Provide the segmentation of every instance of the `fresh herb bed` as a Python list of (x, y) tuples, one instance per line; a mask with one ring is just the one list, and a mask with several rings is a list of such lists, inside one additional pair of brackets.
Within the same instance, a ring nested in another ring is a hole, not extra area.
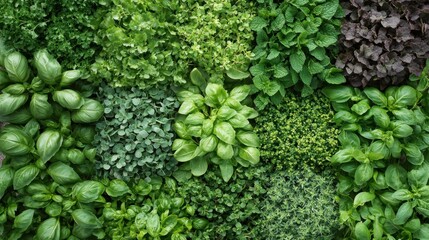
[(0, 92), (0, 152), (3, 158), (0, 170), (0, 238), (5, 240), (154, 239), (277, 239), (304, 240), (353, 239), (362, 240), (429, 239), (429, 5), (428, 1), (388, 0), (210, 0), (147, 0), (62, 0), (6, 1), (0, 5)]

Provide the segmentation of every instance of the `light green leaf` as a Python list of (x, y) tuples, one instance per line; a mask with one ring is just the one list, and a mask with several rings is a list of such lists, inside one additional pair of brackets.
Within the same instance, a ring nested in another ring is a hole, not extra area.
[(301, 72), (302, 69), (306, 60), (306, 57), (303, 51), (301, 50), (297, 50), (291, 54), (290, 57), (290, 62), (291, 66), (297, 73)]
[(255, 17), (250, 23), (250, 29), (254, 31), (259, 31), (263, 29), (264, 27), (268, 26), (268, 22), (264, 19), (260, 17)]
[(195, 176), (201, 176), (207, 172), (208, 166), (207, 160), (202, 157), (199, 157), (192, 159), (190, 162), (191, 173)]
[(408, 219), (412, 216), (413, 212), (413, 209), (412, 202), (404, 202), (399, 208), (397, 212), (396, 216), (393, 220), (393, 223), (397, 225), (402, 225), (406, 223)]
[(23, 188), (31, 183), (38, 175), (40, 171), (34, 164), (30, 164), (21, 168), (16, 171), (13, 177), (13, 186), (14, 190), (18, 190)]
[(367, 202), (369, 202), (375, 199), (375, 195), (374, 193), (366, 192), (360, 192), (355, 196), (353, 204), (353, 207), (356, 208), (360, 206), (365, 206), (363, 205)]
[(367, 226), (363, 223), (362, 222), (358, 222), (355, 227), (354, 233), (357, 240), (371, 240), (371, 234)]
[(361, 185), (362, 185), (369, 181), (373, 176), (374, 170), (372, 165), (368, 163), (363, 163), (365, 164), (360, 164), (356, 170), (354, 177), (355, 177), (355, 183), (360, 186)]
[(213, 133), (221, 140), (226, 143), (230, 144), (234, 144), (236, 133), (234, 129), (229, 123), (225, 122), (218, 122), (214, 127)]
[(63, 142), (63, 138), (60, 132), (53, 130), (45, 130), (38, 138), (36, 144), (37, 152), (40, 157), (45, 164), (48, 161), (58, 152), (61, 147)]
[(197, 146), (196, 144), (192, 143), (187, 143), (189, 144), (185, 144), (178, 149), (174, 154), (174, 158), (178, 161), (181, 162), (185, 162), (189, 161), (194, 158), (194, 154), (196, 150)]
[(102, 223), (99, 220), (93, 213), (88, 210), (84, 209), (75, 209), (71, 214), (74, 221), (79, 225), (84, 228), (95, 229), (100, 228), (102, 227)]
[(332, 18), (335, 14), (339, 6), (339, 2), (337, 1), (327, 1), (323, 4), (321, 4), (322, 10), (321, 14), (320, 16), (325, 19), (328, 20), (332, 19)]
[(126, 194), (131, 192), (130, 188), (128, 186), (123, 180), (119, 179), (114, 179), (109, 182), (109, 186), (106, 188), (106, 192), (109, 196), (114, 197), (120, 197)]
[(331, 101), (339, 103), (343, 103), (348, 101), (350, 98), (354, 96), (354, 92), (352, 88), (348, 86), (328, 86), (330, 87), (325, 87), (322, 91), (323, 94), (328, 97)]
[(253, 147), (247, 147), (245, 148), (240, 148), (239, 151), (239, 157), (240, 157), (245, 160), (249, 161), (253, 165), (258, 163), (260, 158), (260, 153), (258, 149)]
[(161, 229), (161, 226), (160, 219), (156, 211), (153, 211), (153, 212), (149, 214), (146, 224), (146, 228), (149, 234), (153, 237), (158, 237), (160, 233)]
[(82, 180), (78, 174), (77, 174), (73, 168), (66, 164), (61, 162), (54, 162), (54, 163), (50, 165), (47, 171), (47, 172), (52, 178), (55, 182), (61, 185), (63, 185), (72, 184)]
[(234, 170), (233, 166), (229, 163), (223, 163), (219, 165), (222, 177), (225, 182), (228, 182), (232, 176), (234, 172)]
[(370, 108), (369, 101), (365, 99), (363, 100), (362, 100), (357, 103), (353, 104), (353, 107), (352, 105), (351, 110), (358, 114), (358, 115), (362, 115), (366, 113), (371, 107)]
[(230, 93), (230, 98), (232, 98), (240, 102), (244, 100), (250, 93), (251, 87), (248, 85), (240, 85), (240, 86), (233, 88)]
[(36, 236), (37, 239), (50, 240), (60, 240), (60, 221), (56, 218), (50, 218), (44, 221), (38, 226)]
[(246, 71), (239, 70), (234, 68), (230, 68), (226, 73), (229, 78), (236, 80), (242, 80), (248, 78), (250, 75), (250, 73)]
[(196, 86), (202, 89), (205, 87), (206, 83), (206, 81), (204, 77), (201, 73), (197, 68), (195, 68), (191, 71), (190, 76), (191, 82)]
[(232, 145), (225, 143), (221, 141), (220, 141), (217, 146), (217, 156), (224, 160), (228, 160), (232, 158), (234, 154), (234, 150), (232, 146)]

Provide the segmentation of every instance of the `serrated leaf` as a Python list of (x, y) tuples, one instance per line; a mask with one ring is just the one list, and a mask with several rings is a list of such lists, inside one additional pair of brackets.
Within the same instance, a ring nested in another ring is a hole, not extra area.
[(301, 72), (302, 69), (304, 65), (306, 58), (306, 57), (303, 51), (299, 50), (296, 51), (290, 55), (290, 62), (291, 66), (297, 73)]
[(268, 22), (264, 19), (258, 16), (254, 18), (253, 19), (250, 23), (250, 29), (254, 31), (259, 31), (265, 27), (268, 26)]

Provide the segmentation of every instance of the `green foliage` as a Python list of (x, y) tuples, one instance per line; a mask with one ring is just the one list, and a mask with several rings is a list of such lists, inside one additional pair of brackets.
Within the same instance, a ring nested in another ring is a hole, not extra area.
[(358, 239), (381, 239), (385, 237), (406, 239), (427, 239), (429, 225), (425, 224), (425, 218), (429, 217), (429, 200), (427, 196), (429, 173), (429, 163), (427, 162), (429, 129), (428, 124), (428, 97), (427, 72), (421, 74), (422, 82), (416, 82), (417, 88), (407, 85), (396, 87), (389, 87), (384, 93), (374, 88), (366, 88), (362, 91), (345, 86), (325, 87), (324, 92), (332, 101), (336, 111), (334, 118), (337, 123), (341, 125), (342, 131), (339, 137), (341, 144), (341, 149), (331, 158), (331, 162), (340, 169), (339, 184), (338, 192), (342, 195), (340, 203), (341, 222), (349, 227), (349, 235)]
[(92, 68), (94, 73), (108, 81), (112, 86), (137, 86), (143, 89), (161, 82), (176, 83), (185, 83), (185, 77), (188, 72), (188, 66), (200, 66), (212, 75), (212, 81), (220, 81), (224, 72), (233, 68), (246, 69), (249, 63), (251, 53), (250, 45), (253, 39), (253, 35), (249, 28), (253, 7), (246, 1), (217, 0), (208, 2), (199, 0), (192, 0), (184, 2), (179, 0), (165, 1), (159, 1), (153, 0), (136, 2), (131, 0), (124, 1), (109, 1), (97, 14), (105, 16), (98, 29), (96, 42), (101, 45), (103, 49)]
[[(91, 123), (97, 121), (103, 112), (101, 104), (91, 98), (91, 89), (81, 84), (75, 86), (72, 82), (80, 80), (80, 72), (75, 70), (72, 78), (69, 71), (62, 71), (61, 65), (45, 50), (36, 51), (33, 61), (34, 69), (29, 66), (26, 57), (17, 51), (3, 53), (0, 71), (2, 79), (0, 99), (0, 119), (12, 123), (0, 128), (0, 151), (6, 155), (0, 171), (0, 238), (5, 239), (26, 239), (34, 237), (38, 239), (60, 239), (60, 235), (67, 238), (72, 230), (76, 234), (98, 235), (101, 225), (94, 213), (94, 208), (105, 200), (101, 197), (102, 191), (93, 191), (97, 189), (90, 186), (91, 191), (86, 192), (82, 202), (77, 204), (71, 190), (78, 184), (85, 184), (82, 180), (94, 174), (95, 149), (87, 143), (92, 141), (94, 129)], [(88, 120), (85, 125), (78, 125), (81, 117), (71, 117), (78, 112)], [(91, 102), (94, 107), (90, 109), (82, 109), (87, 102)], [(15, 117), (20, 113), (24, 117)]]
[(194, 176), (201, 176), (207, 171), (209, 162), (219, 165), (223, 178), (226, 182), (230, 179), (237, 164), (247, 167), (258, 163), (260, 154), (258, 149), (259, 145), (259, 140), (257, 135), (252, 132), (253, 128), (248, 119), (254, 118), (259, 114), (252, 108), (240, 103), (247, 98), (250, 92), (250, 86), (244, 85), (234, 88), (228, 93), (221, 84), (208, 83), (201, 73), (195, 68), (190, 75), (192, 86), (178, 92), (178, 98), (181, 104), (174, 125), (174, 129), (179, 137), (173, 142), (174, 157), (180, 162), (186, 162), (181, 166), (181, 170), (178, 174), (185, 174), (189, 169)]
[(260, 208), (262, 213), (256, 223), (256, 227), (254, 231), (258, 233), (258, 239), (279, 239), (290, 240), (294, 239), (298, 240), (315, 239), (332, 239), (339, 227), (339, 211), (337, 203), (335, 201), (335, 176), (330, 171), (326, 171), (321, 174), (316, 174), (309, 170), (288, 172), (280, 171), (270, 175), (267, 190), (266, 197), (258, 207)]
[(31, 1), (23, 0), (6, 0), (1, 3), (0, 10), (2, 15), (0, 35), (5, 38), (6, 43), (27, 56), (31, 56), (37, 49), (47, 48), (50, 53), (61, 62), (66, 69), (73, 69), (80, 68), (86, 71), (95, 59), (96, 54), (99, 50), (98, 46), (94, 43), (95, 33), (93, 28), (98, 20), (96, 15), (94, 15), (94, 11), (99, 5), (99, 1), (95, 0), (35, 0)]
[(323, 96), (320, 92), (316, 92), (314, 95), (304, 98), (296, 96), (292, 93), (288, 93), (280, 105), (271, 105), (261, 112), (256, 121), (255, 131), (260, 138), (261, 144), (261, 159), (267, 163), (275, 164), (277, 170), (290, 170), (309, 167), (322, 169), (329, 165), (329, 158), (336, 152), (338, 144), (337, 137), (339, 132), (335, 127), (332, 119), (334, 114), (331, 109), (329, 99)]
[(285, 95), (286, 88), (292, 87), (301, 92), (301, 96), (308, 96), (320, 85), (322, 80), (332, 84), (338, 84), (346, 81), (342, 75), (341, 71), (332, 66), (329, 56), (330, 48), (336, 44), (343, 13), (338, 0), (283, 1), (281, 4), (271, 0), (258, 4), (258, 14), (250, 24), (251, 29), (256, 32), (256, 46), (253, 51), (252, 66), (249, 70), (253, 76), (253, 83), (260, 93), (254, 101), (258, 109), (264, 109), (269, 102), (279, 103)]
[(99, 95), (100, 99), (104, 99), (103, 103), (104, 107), (104, 121), (97, 123), (97, 133), (94, 144), (97, 146), (97, 152), (101, 159), (97, 162), (96, 167), (101, 175), (110, 178), (119, 178), (127, 180), (138, 178), (144, 178), (156, 174), (163, 176), (169, 175), (175, 170), (177, 162), (173, 159), (171, 148), (173, 142), (174, 134), (172, 127), (172, 121), (179, 104), (172, 91), (166, 86), (150, 89), (144, 91), (137, 88), (112, 88), (103, 84), (99, 89)]
[(192, 239), (235, 239), (239, 240), (250, 239), (258, 239), (254, 229), (257, 223), (255, 219), (258, 219), (261, 213), (260, 208), (260, 203), (266, 196), (266, 191), (263, 185), (268, 178), (268, 172), (269, 166), (251, 166), (247, 168), (238, 167), (234, 173), (231, 179), (227, 184), (223, 181), (220, 170), (209, 171), (201, 177), (192, 177), (191, 179), (178, 183), (178, 192), (185, 200), (188, 204), (195, 207), (195, 212), (209, 221), (207, 228), (193, 233)]
[(222, 73), (232, 69), (247, 69), (250, 62), (251, 54), (251, 46), (253, 39), (253, 34), (250, 28), (249, 24), (254, 15), (255, 10), (253, 3), (245, 0), (214, 0), (210, 1), (192, 0), (185, 3), (180, 4), (175, 12), (175, 25), (177, 33), (181, 41), (181, 50), (179, 54), (180, 59), (184, 61), (203, 68), (210, 76), (211, 81), (219, 82), (222, 78)]
[[(123, 182), (116, 180), (111, 181), (106, 191), (112, 198), (102, 209), (102, 220), (104, 224), (105, 232), (107, 239), (117, 240), (130, 239), (188, 239), (191, 233), (197, 229), (204, 229), (208, 223), (206, 219), (200, 218), (196, 216), (193, 207), (185, 204), (185, 199), (179, 196), (177, 191), (176, 183), (173, 179), (167, 178), (164, 180), (160, 178), (154, 178), (149, 182), (141, 180), (134, 184), (129, 186)], [(117, 191), (109, 194), (108, 189), (113, 187), (116, 183), (126, 188), (127, 192), (116, 194)]]

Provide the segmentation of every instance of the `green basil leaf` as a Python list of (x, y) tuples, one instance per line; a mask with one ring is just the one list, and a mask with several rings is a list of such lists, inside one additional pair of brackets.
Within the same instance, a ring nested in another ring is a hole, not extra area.
[(355, 149), (353, 148), (348, 148), (340, 150), (331, 157), (330, 161), (335, 164), (342, 163), (350, 162), (353, 158), (355, 151)]
[(150, 213), (147, 220), (146, 225), (147, 232), (148, 232), (150, 236), (154, 237), (158, 237), (160, 234), (161, 228), (160, 219), (155, 210), (154, 212)]
[(232, 176), (234, 172), (234, 169), (232, 165), (228, 162), (223, 162), (219, 165), (220, 169), (222, 178), (225, 182), (228, 182)]
[(230, 69), (226, 71), (227, 76), (232, 79), (237, 80), (242, 80), (248, 78), (250, 75), (250, 73), (246, 71), (242, 71), (238, 69), (232, 68), (230, 68)]
[(359, 115), (362, 115), (368, 111), (371, 107), (369, 105), (369, 101), (365, 99), (363, 100), (362, 100), (352, 106), (351, 109), (353, 111)]
[(397, 212), (396, 216), (393, 220), (393, 223), (397, 225), (402, 225), (406, 223), (408, 219), (412, 216), (413, 212), (413, 207), (411, 202), (404, 202), (399, 208)]
[(408, 184), (412, 187), (418, 189), (416, 188), (420, 188), (426, 186), (429, 179), (429, 169), (428, 165), (425, 164), (421, 166), (408, 172), (407, 176), (408, 178)]
[(18, 82), (22, 83), (27, 81), (29, 79), (30, 75), (30, 69), (28, 65), (28, 62), (24, 55), (18, 52), (13, 52), (6, 56), (4, 60), (4, 66), (8, 74), (9, 79), (14, 82)]
[(210, 135), (210, 136), (203, 138), (201, 138), (200, 143), (200, 148), (206, 152), (211, 152), (215, 150), (217, 146), (218, 142), (218, 139), (214, 135)]
[(52, 116), (53, 112), (53, 110), (52, 106), (48, 101), (48, 96), (43, 94), (34, 93), (30, 102), (30, 111), (34, 118), (39, 119), (46, 119)]
[(404, 229), (405, 229), (413, 233), (417, 231), (421, 228), (421, 224), (420, 219), (416, 218), (417, 219), (413, 219), (409, 221), (404, 225)]
[(373, 176), (374, 170), (372, 165), (368, 163), (363, 163), (365, 164), (360, 164), (357, 168), (354, 176), (355, 178), (355, 183), (360, 186), (361, 185), (362, 185), (369, 181)]
[(360, 140), (358, 136), (354, 133), (348, 131), (344, 131), (343, 129), (338, 137), (338, 139), (343, 147), (355, 147), (359, 148), (360, 146)]
[(201, 157), (199, 157), (192, 159), (190, 162), (191, 173), (195, 176), (201, 176), (207, 172), (208, 166), (207, 160)]
[(375, 122), (379, 127), (384, 128), (388, 128), (390, 124), (390, 118), (387, 113), (387, 110), (384, 109), (380, 107), (374, 106), (372, 107), (371, 108), (370, 113), (373, 117)]
[(45, 50), (40, 50), (34, 54), (34, 64), (37, 69), (38, 73), (38, 77), (44, 82), (47, 84), (52, 85), (59, 83), (60, 80), (62, 75), (62, 71), (61, 66), (56, 59)]
[(407, 158), (408, 162), (409, 162), (414, 165), (420, 165), (424, 162), (424, 158), (423, 154), (417, 145), (410, 143), (408, 144), (406, 144), (404, 148)]
[(333, 86), (325, 87), (322, 91), (322, 93), (326, 96), (332, 101), (338, 103), (342, 103), (347, 102), (350, 98), (354, 96), (353, 88), (348, 86), (343, 86), (337, 85), (339, 86)]
[(47, 172), (52, 178), (55, 182), (61, 185), (63, 185), (72, 184), (82, 180), (81, 179), (80, 176), (75, 172), (73, 168), (66, 164), (61, 162), (53, 162), (55, 163), (51, 164), (47, 170)]
[(402, 121), (410, 125), (412, 125), (416, 124), (417, 119), (416, 118), (414, 111), (405, 108), (401, 108), (398, 110), (393, 110), (392, 112), (393, 114), (397, 120)]
[(401, 166), (397, 164), (392, 164), (388, 166), (386, 170), (385, 175), (386, 182), (388, 186), (395, 190), (406, 188), (407, 184), (406, 185), (407, 179), (407, 171)]
[(49, 215), (51, 217), (59, 217), (62, 212), (62, 207), (59, 203), (55, 202), (50, 202), (45, 208), (45, 213)]
[(63, 142), (63, 138), (60, 132), (53, 130), (45, 130), (38, 138), (36, 144), (37, 152), (44, 163), (48, 161), (58, 152), (61, 147)]
[(23, 232), (26, 231), (31, 224), (33, 219), (34, 211), (33, 209), (28, 209), (26, 210), (25, 210), (17, 216), (16, 217), (13, 224), (13, 228), (18, 229)]
[(106, 192), (109, 196), (114, 197), (119, 197), (125, 195), (126, 193), (130, 193), (130, 189), (126, 183), (122, 180), (118, 179), (113, 179), (115, 180), (110, 181), (109, 185), (106, 189)]
[(368, 87), (363, 90), (364, 94), (375, 104), (379, 106), (387, 107), (387, 99), (385, 95), (379, 90), (373, 87)]
[(258, 136), (256, 133), (250, 132), (241, 131), (236, 134), (236, 137), (240, 143), (244, 144), (246, 146), (250, 147), (254, 147), (256, 148), (260, 146), (260, 144)]
[(237, 112), (242, 115), (246, 118), (249, 119), (253, 119), (257, 117), (259, 115), (257, 111), (254, 109), (247, 106), (244, 106)]
[(260, 153), (258, 149), (253, 147), (246, 147), (244, 148), (240, 148), (239, 151), (239, 157), (249, 162), (254, 165), (258, 163), (260, 159)]
[(369, 202), (375, 199), (375, 195), (374, 193), (366, 192), (360, 192), (355, 196), (353, 204), (353, 207), (356, 208), (360, 206), (365, 206), (363, 205), (367, 202)]
[(236, 133), (233, 127), (229, 123), (225, 122), (220, 122), (216, 124), (215, 124), (213, 132), (219, 139), (226, 143), (230, 144), (234, 144)]
[(206, 103), (207, 105), (211, 107), (216, 107), (223, 104), (226, 100), (228, 97), (228, 95), (225, 89), (221, 85), (212, 83), (208, 83), (208, 84), (205, 90), (206, 96), (205, 95)]
[(2, 93), (4, 94), (0, 94), (0, 115), (3, 116), (11, 114), (15, 112), (16, 111), (27, 102), (28, 96), (27, 94), (17, 95), (12, 95), (8, 93)]
[(13, 182), (14, 172), (14, 171), (10, 166), (6, 165), (5, 165), (0, 168), (0, 200), (4, 195), (4, 194), (9, 186), (11, 186)]
[(161, 230), (159, 235), (161, 236), (165, 236), (169, 234), (174, 228), (177, 225), (178, 221), (178, 217), (175, 215), (171, 215), (162, 221), (162, 225)]
[(50, 240), (60, 240), (60, 223), (59, 219), (55, 218), (49, 218), (41, 223), (37, 229), (36, 237), (37, 239)]
[(84, 209), (75, 209), (71, 214), (74, 221), (79, 225), (84, 228), (95, 229), (100, 228), (102, 227), (102, 223), (99, 220), (93, 213), (88, 210)]
[(412, 135), (413, 131), (413, 128), (410, 126), (402, 122), (391, 122), (391, 127), (393, 131), (393, 137), (404, 138)]
[(354, 123), (358, 121), (358, 116), (352, 113), (347, 111), (341, 110), (342, 111), (338, 111), (334, 116), (334, 121), (338, 123), (346, 122), (347, 123)]
[(203, 135), (206, 135), (207, 136), (212, 134), (214, 125), (214, 120), (212, 119), (205, 119), (202, 124), (202, 131)]
[(26, 133), (18, 128), (14, 128), (10, 127), (11, 128), (5, 128), (0, 135), (0, 152), (12, 156), (21, 156), (29, 153), (33, 144), (31, 137)]
[(82, 76), (81, 71), (79, 70), (70, 70), (62, 73), (62, 75), (60, 85), (62, 87), (68, 86), (72, 84)]
[(32, 164), (21, 168), (15, 172), (13, 179), (13, 184), (14, 190), (18, 190), (23, 188), (31, 183), (38, 175), (40, 171), (34, 164)]
[(232, 145), (222, 142), (224, 141), (219, 141), (219, 142), (217, 146), (217, 156), (224, 160), (228, 160), (232, 158), (234, 154), (234, 150), (232, 146)]
[(187, 115), (188, 114), (198, 109), (198, 108), (192, 100), (185, 100), (181, 105), (178, 111), (179, 114)]
[(65, 89), (60, 91), (55, 91), (53, 96), (53, 100), (58, 103), (63, 107), (72, 110), (80, 109), (85, 101), (81, 95), (77, 92), (73, 90), (69, 89)]
[(206, 119), (203, 113), (199, 112), (195, 112), (188, 115), (185, 120), (184, 123), (190, 125), (202, 125), (204, 120)]
[(413, 195), (409, 190), (405, 189), (400, 189), (396, 191), (391, 196), (397, 200), (402, 201), (407, 201), (413, 198)]
[(400, 87), (394, 92), (393, 96), (395, 100), (394, 105), (398, 107), (411, 106), (412, 106), (416, 103), (418, 99), (417, 95), (417, 91), (412, 87), (405, 85)]
[(97, 101), (92, 99), (85, 99), (84, 103), (80, 109), (72, 112), (72, 121), (76, 123), (91, 123), (96, 122), (103, 116), (104, 110), (104, 109), (100, 102)]
[(235, 110), (225, 105), (221, 106), (223, 107), (220, 107), (217, 113), (217, 115), (218, 119), (223, 120), (228, 120), (238, 113)]
[(180, 162), (185, 162), (189, 161), (195, 157), (194, 153), (196, 152), (197, 146), (196, 144), (192, 143), (187, 143), (189, 144), (185, 144), (175, 151), (174, 156), (175, 159)]
[(22, 84), (12, 84), (7, 87), (3, 89), (3, 93), (7, 93), (13, 95), (19, 95), (23, 94), (26, 90), (26, 87)]
[(195, 68), (191, 71), (190, 76), (191, 82), (196, 86), (200, 88), (200, 89), (204, 89), (204, 88), (206, 84), (206, 80), (200, 71), (196, 68)]
[(6, 122), (14, 124), (24, 124), (28, 122), (32, 117), (32, 116), (28, 108), (22, 108), (10, 114), (6, 115), (0, 115), (0, 122)]
[(422, 240), (429, 239), (429, 224), (423, 224), (419, 230), (412, 236), (416, 239)]
[(362, 222), (358, 222), (355, 227), (354, 233), (357, 240), (371, 240), (371, 234), (367, 226), (363, 223)]
[(104, 192), (105, 188), (103, 184), (97, 181), (84, 181), (74, 185), (72, 189), (72, 196), (75, 197), (78, 202), (83, 203), (89, 203), (93, 202), (99, 198)]

